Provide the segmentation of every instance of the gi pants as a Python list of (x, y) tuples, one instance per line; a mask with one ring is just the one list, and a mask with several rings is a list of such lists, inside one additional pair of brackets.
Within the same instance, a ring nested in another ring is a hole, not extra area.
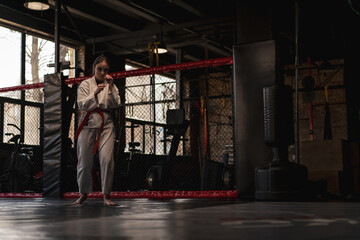
[[(80, 194), (89, 193), (93, 191), (92, 184), (92, 174), (94, 154), (94, 148), (100, 129), (96, 128), (83, 128), (80, 133), (78, 138), (77, 149), (78, 162), (77, 171), (77, 180)], [(97, 151), (99, 155), (99, 160), (101, 172), (101, 182), (102, 192), (105, 196), (111, 194), (114, 172), (114, 147), (115, 131), (113, 127), (111, 128), (104, 128), (100, 136)]]

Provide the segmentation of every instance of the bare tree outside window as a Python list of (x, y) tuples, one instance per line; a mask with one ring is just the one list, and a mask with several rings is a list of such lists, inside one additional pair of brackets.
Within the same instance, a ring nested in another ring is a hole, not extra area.
[(155, 100), (158, 101), (162, 101), (162, 103), (158, 104), (156, 104), (156, 122), (161, 123), (166, 123), (166, 114), (167, 110), (176, 108), (175, 107), (175, 103), (170, 101), (176, 100), (176, 84), (175, 80), (168, 77), (163, 76), (159, 75), (155, 75), (155, 84), (156, 82), (155, 91)]
[[(55, 46), (54, 42), (34, 36), (26, 35), (26, 50), (25, 48), (26, 56), (25, 62), (26, 80), (26, 84), (32, 84), (44, 82), (44, 76), (47, 74), (52, 74), (55, 70), (54, 66), (55, 56)], [(40, 144), (39, 134), (40, 118), (40, 109), (35, 107), (29, 107), (25, 109), (27, 114), (25, 117), (26, 119), (25, 134), (25, 144), (38, 145)], [(60, 61), (63, 65), (66, 61), (71, 69), (64, 70), (63, 74), (70, 77), (74, 77), (75, 75), (74, 71), (75, 65), (75, 49), (66, 46), (60, 45)], [(25, 90), (25, 100), (34, 102), (43, 103), (44, 99), (43, 88)], [(71, 131), (74, 128), (70, 127)], [(37, 134), (30, 134), (36, 132)]]
[[(44, 82), (44, 75), (54, 73), (55, 68), (48, 65), (54, 66), (55, 45), (54, 42), (38, 37), (27, 34), (22, 35), (21, 32), (0, 26), (0, 52), (2, 57), (0, 59), (0, 70), (2, 74), (0, 81), (0, 88), (5, 87), (19, 86), (23, 84), (21, 80), (21, 72), (22, 61), (25, 61), (25, 84), (34, 84)], [(35, 89), (25, 90), (25, 99), (21, 99), (21, 91), (12, 91), (0, 93), (0, 97), (4, 97), (4, 110), (3, 133), (18, 131), (13, 127), (6, 125), (10, 123), (14, 124), (20, 127), (21, 118), (25, 118), (24, 143), (30, 145), (40, 145), (40, 106), (28, 106), (23, 100), (42, 104), (44, 100), (42, 87)], [(62, 72), (64, 76), (71, 77), (75, 77), (75, 49), (64, 45), (60, 45), (60, 61), (65, 67)], [(21, 59), (22, 43), (22, 36), (25, 36), (25, 59)], [(18, 104), (8, 102), (7, 98), (18, 99)], [(25, 111), (24, 116), (22, 116), (21, 105), (25, 105)], [(7, 143), (9, 136), (3, 135), (3, 141)], [(73, 127), (70, 127), (70, 131), (73, 132)]]
[[(48, 67), (47, 65), (54, 62), (54, 52), (55, 46), (53, 42), (44, 39), (29, 35), (26, 35), (26, 46), (25, 50), (26, 54), (25, 63), (25, 73), (26, 84), (32, 84), (39, 83), (44, 81), (44, 75), (49, 74), (54, 72), (54, 67)], [(32, 89), (26, 91), (25, 98), (28, 101), (43, 102), (43, 89)]]
[[(44, 81), (44, 75), (54, 73), (55, 69), (54, 67), (49, 67), (49, 65), (54, 64), (55, 60), (55, 46), (54, 42), (44, 39), (29, 35), (26, 35), (26, 84), (30, 84), (39, 83)], [(75, 49), (62, 45), (60, 45), (60, 62), (64, 65), (69, 62), (70, 71), (69, 69), (64, 70), (63, 74), (70, 77), (74, 77), (75, 75), (74, 71), (75, 65)], [(39, 102), (43, 102), (43, 89), (35, 89), (26, 91), (26, 100), (31, 101)]]

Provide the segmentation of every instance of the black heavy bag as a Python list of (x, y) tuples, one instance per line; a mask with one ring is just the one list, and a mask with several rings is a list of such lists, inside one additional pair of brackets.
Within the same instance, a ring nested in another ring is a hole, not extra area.
[(304, 197), (304, 192), (307, 182), (307, 169), (302, 165), (288, 161), (288, 146), (294, 143), (294, 131), (292, 91), (291, 87), (285, 86), (271, 86), (263, 88), (264, 106), (264, 120), (265, 144), (272, 148), (273, 156), (271, 163), (267, 166), (255, 169), (255, 181), (256, 187), (255, 198), (258, 200), (299, 200)]
[(264, 120), (265, 142), (269, 147), (276, 147), (279, 149), (272, 149), (280, 153), (280, 159), (276, 156), (279, 154), (274, 153), (275, 160), (287, 160), (287, 147), (294, 143), (294, 126), (292, 92), (292, 88), (289, 86), (271, 86), (263, 88), (264, 114)]

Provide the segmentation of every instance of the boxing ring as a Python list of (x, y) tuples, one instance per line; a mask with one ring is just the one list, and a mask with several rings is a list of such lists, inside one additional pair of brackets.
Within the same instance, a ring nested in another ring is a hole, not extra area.
[[(162, 107), (162, 113), (154, 113), (151, 117), (164, 115), (166, 109), (175, 108), (176, 99), (165, 99), (165, 89), (173, 89), (177, 83), (168, 79), (176, 79), (176, 74), (183, 74), (184, 93), (182, 102), (186, 118), (190, 118), (194, 113), (198, 115), (196, 121), (190, 126), (179, 147), (178, 156), (182, 158), (175, 164), (180, 166), (175, 173), (179, 175), (167, 189), (149, 191), (139, 178), (132, 180), (133, 184), (115, 188), (110, 198), (163, 198), (167, 199), (180, 198), (237, 198), (234, 183), (230, 186), (219, 182), (224, 177), (219, 175), (224, 168), (223, 164), (224, 152), (228, 152), (226, 157), (233, 161), (232, 152), (225, 148), (232, 145), (232, 140), (219, 148), (215, 145), (224, 142), (223, 138), (233, 139), (231, 119), (232, 110), (231, 89), (231, 66), (233, 62), (232, 57), (207, 60), (110, 73), (116, 83), (134, 81), (128, 85), (122, 84), (118, 85), (119, 90), (130, 99), (129, 95), (126, 91), (132, 88), (132, 93), (141, 88), (150, 92), (158, 86), (162, 86), (164, 99), (160, 99), (155, 96), (143, 99), (139, 102), (126, 100), (122, 107), (121, 113), (126, 115), (121, 126), (117, 125), (123, 137), (122, 143), (137, 141), (142, 144), (140, 152), (144, 155), (138, 154), (137, 168), (145, 163), (144, 156), (154, 162), (158, 160), (158, 155), (164, 156), (169, 148), (169, 142), (164, 134), (161, 141), (155, 140), (156, 136), (151, 135), (151, 142), (145, 134), (147, 130), (155, 131), (162, 131), (166, 126), (165, 121), (157, 123), (155, 119), (148, 121), (130, 116), (127, 109), (132, 109), (134, 115), (134, 110), (144, 111), (137, 106), (147, 105), (157, 104), (158, 111)], [(37, 160), (37, 165), (42, 165), (42, 192), (33, 192), (29, 191), (19, 192), (0, 192), (0, 198), (38, 198), (45, 197), (76, 198), (80, 195), (74, 190), (74, 186), (64, 187), (64, 178), (68, 177), (61, 166), (68, 155), (66, 148), (65, 139), (77, 126), (70, 128), (63, 126), (73, 111), (65, 113), (69, 106), (64, 103), (64, 98), (71, 98), (65, 92), (72, 88), (74, 93), (75, 86), (90, 76), (64, 79), (60, 74), (51, 74), (45, 76), (44, 82), (4, 88), (0, 89), (0, 94), (31, 91), (38, 89), (43, 90), (44, 100), (43, 121), (40, 126), (43, 130), (43, 155), (41, 161)], [(166, 80), (144, 84), (144, 79), (153, 79), (157, 76), (167, 76)], [(89, 194), (89, 198), (102, 198), (101, 192), (95, 188), (94, 192)], [(185, 174), (190, 174), (193, 180), (191, 184), (181, 182), (190, 175)], [(200, 135), (200, 143), (194, 144), (194, 134)], [(201, 89), (195, 94), (191, 93), (193, 85)], [(115, 175), (124, 166), (120, 164), (115, 170)], [(220, 108), (223, 110), (212, 115), (216, 108)], [(121, 146), (123, 153), (131, 150)], [(122, 180), (115, 177), (115, 181), (120, 185)], [(194, 132), (194, 128), (201, 128), (198, 133)], [(134, 127), (124, 128), (136, 125), (141, 131)], [(128, 157), (127, 152), (120, 156)], [(210, 87), (215, 89), (208, 91), (210, 81)], [(227, 118), (228, 122), (224, 123), (223, 119)], [(145, 146), (150, 142), (151, 148)], [(204, 170), (208, 174), (204, 178)], [(131, 173), (136, 176), (136, 170)], [(67, 132), (62, 132), (64, 127)], [(194, 160), (194, 154), (198, 155)], [(38, 167), (37, 173), (41, 172)]]

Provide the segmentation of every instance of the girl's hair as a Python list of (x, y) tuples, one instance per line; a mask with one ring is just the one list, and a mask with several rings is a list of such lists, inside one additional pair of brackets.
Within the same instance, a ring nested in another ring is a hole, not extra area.
[(103, 54), (102, 54), (98, 56), (94, 61), (92, 69), (92, 73), (94, 74), (95, 73), (94, 69), (95, 71), (95, 66), (100, 63), (104, 61), (106, 62), (109, 67), (110, 70), (110, 62), (108, 57)]

